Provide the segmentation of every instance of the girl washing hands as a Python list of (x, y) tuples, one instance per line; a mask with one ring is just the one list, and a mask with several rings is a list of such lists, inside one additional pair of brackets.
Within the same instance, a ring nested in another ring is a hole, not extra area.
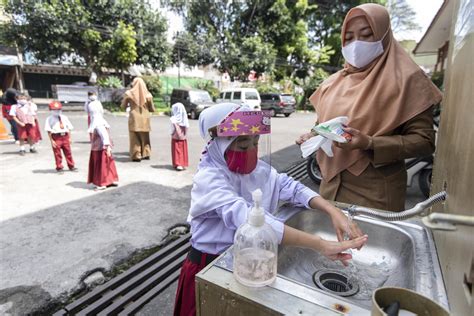
[[(191, 228), (192, 236), (191, 241), (192, 247), (182, 267), (176, 297), (174, 315), (192, 315), (196, 314), (195, 297), (195, 275), (209, 263), (233, 244), (235, 232), (239, 226), (245, 222), (252, 205), (252, 191), (258, 188), (263, 191), (262, 206), (265, 211), (265, 220), (274, 230), (280, 244), (310, 248), (333, 260), (340, 260), (345, 266), (352, 256), (342, 252), (351, 248), (361, 248), (367, 241), (367, 236), (363, 234), (355, 223), (350, 224), (350, 240), (344, 241), (343, 236), (347, 229), (348, 223), (347, 217), (337, 208), (310, 189), (285, 174), (280, 174), (259, 156), (265, 149), (264, 137), (270, 134), (269, 118), (259, 111), (250, 111), (249, 107), (227, 103), (223, 103), (205, 110), (200, 114), (199, 125), (201, 136), (209, 141), (205, 147), (194, 180), (191, 196), (191, 205), (188, 218)], [(330, 216), (339, 241), (331, 241), (287, 226), (270, 213), (277, 209), (279, 200), (291, 202), (298, 206), (324, 211)]]

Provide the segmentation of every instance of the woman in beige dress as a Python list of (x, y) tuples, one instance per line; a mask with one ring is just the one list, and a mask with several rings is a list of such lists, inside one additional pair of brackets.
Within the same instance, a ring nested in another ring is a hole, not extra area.
[(138, 77), (133, 80), (131, 89), (128, 90), (125, 94), (121, 106), (124, 110), (128, 106), (130, 107), (129, 120), (130, 155), (132, 161), (140, 162), (143, 159), (150, 159), (151, 151), (150, 138), (149, 133), (151, 129), (150, 124), (150, 112), (154, 112), (155, 110), (153, 102), (153, 97), (147, 88), (145, 83), (142, 78)]
[[(433, 128), (432, 106), (440, 102), (443, 95), (403, 49), (393, 36), (388, 12), (384, 7), (376, 4), (364, 4), (351, 9), (347, 14), (342, 27), (342, 49), (346, 62), (343, 69), (326, 79), (309, 99), (317, 112), (317, 122), (324, 122), (339, 116), (347, 116), (349, 120), (345, 131), (352, 135), (352, 140), (345, 144), (335, 143), (332, 147), (335, 156), (329, 157), (319, 149), (317, 153), (317, 160), (321, 169), (323, 178), (320, 189), (320, 195), (327, 199), (393, 211), (400, 211), (404, 209), (407, 176), (404, 159), (431, 155), (435, 148), (435, 134)], [(300, 144), (314, 135), (308, 133), (301, 136), (296, 142)]]

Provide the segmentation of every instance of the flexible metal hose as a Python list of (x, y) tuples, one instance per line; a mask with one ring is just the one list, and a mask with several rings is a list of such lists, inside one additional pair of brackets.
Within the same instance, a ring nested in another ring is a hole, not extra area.
[(422, 213), (426, 209), (430, 207), (435, 204), (445, 200), (447, 195), (446, 191), (441, 191), (424, 201), (417, 204), (412, 208), (408, 210), (401, 212), (388, 212), (380, 211), (360, 206), (353, 205), (346, 209), (351, 216), (362, 215), (378, 219), (385, 221), (400, 221), (405, 220), (414, 216)]

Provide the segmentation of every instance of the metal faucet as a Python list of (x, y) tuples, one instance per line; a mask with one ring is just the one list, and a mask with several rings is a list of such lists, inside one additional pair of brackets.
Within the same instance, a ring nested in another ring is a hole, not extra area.
[[(385, 221), (400, 221), (408, 219), (414, 216), (422, 214), (424, 211), (433, 205), (442, 201), (446, 200), (447, 195), (446, 191), (442, 191), (417, 204), (411, 209), (400, 212), (385, 212), (360, 206), (352, 205), (346, 209), (350, 216), (363, 215)], [(448, 230), (452, 231), (457, 229), (455, 225), (459, 225), (474, 226), (474, 217), (461, 215), (442, 213), (432, 213), (422, 218), (424, 225), (432, 229), (443, 230)]]
[(385, 221), (400, 221), (405, 220), (417, 215), (422, 214), (424, 210), (428, 208), (437, 203), (445, 200), (447, 195), (446, 191), (442, 191), (432, 196), (426, 200), (418, 203), (412, 208), (401, 212), (388, 212), (380, 211), (373, 209), (365, 207), (353, 205), (346, 209), (350, 216), (363, 215)]

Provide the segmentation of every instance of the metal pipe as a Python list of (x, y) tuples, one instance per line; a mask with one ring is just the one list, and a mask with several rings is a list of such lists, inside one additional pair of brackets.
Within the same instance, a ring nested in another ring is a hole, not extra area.
[(365, 207), (353, 205), (346, 209), (351, 216), (363, 215), (385, 221), (400, 221), (405, 220), (412, 217), (420, 214), (426, 209), (430, 207), (435, 204), (445, 200), (447, 195), (446, 191), (442, 191), (432, 196), (426, 200), (422, 202), (418, 203), (412, 208), (408, 210), (401, 212), (385, 212)]

